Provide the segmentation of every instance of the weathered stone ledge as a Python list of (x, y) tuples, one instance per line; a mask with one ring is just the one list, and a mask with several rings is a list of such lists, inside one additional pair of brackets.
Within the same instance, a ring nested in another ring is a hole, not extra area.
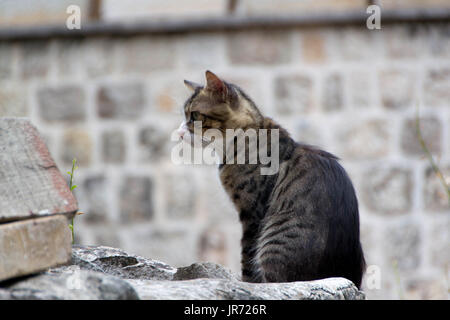
[(339, 300), (346, 299), (357, 300), (364, 299), (364, 293), (358, 290), (351, 281), (343, 278), (331, 278), (313, 281), (285, 283), (272, 283), (258, 284), (242, 282), (239, 277), (220, 265), (212, 263), (195, 263), (188, 267), (174, 268), (162, 262), (129, 254), (119, 249), (101, 246), (74, 246), (72, 250), (72, 265), (51, 269), (43, 273), (30, 277), (0, 284), (0, 299), (132, 299), (167, 300), (174, 299), (181, 300), (185, 299), (198, 300), (250, 300), (260, 299), (283, 300), (319, 300), (328, 299)]

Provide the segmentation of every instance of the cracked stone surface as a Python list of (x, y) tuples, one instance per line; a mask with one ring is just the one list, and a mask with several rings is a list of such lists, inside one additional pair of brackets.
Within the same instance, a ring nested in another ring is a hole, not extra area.
[(186, 299), (195, 300), (199, 299), (210, 300), (257, 300), (261, 299), (282, 300), (322, 300), (326, 299), (339, 300), (347, 299), (360, 300), (365, 298), (364, 292), (358, 290), (351, 281), (343, 278), (330, 278), (313, 281), (282, 283), (249, 283), (240, 281), (239, 277), (220, 265), (210, 262), (201, 262), (177, 269), (159, 261), (129, 254), (122, 250), (103, 246), (72, 246), (72, 265), (51, 269), (42, 274), (14, 282), (0, 283), (0, 299), (129, 299), (168, 300), (173, 299), (182, 300)]

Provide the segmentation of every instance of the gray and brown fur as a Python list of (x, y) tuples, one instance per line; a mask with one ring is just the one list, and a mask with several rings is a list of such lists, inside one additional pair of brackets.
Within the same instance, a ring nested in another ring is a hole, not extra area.
[(206, 74), (207, 83), (205, 87), (186, 81), (186, 85), (195, 92), (186, 102), (184, 108), (186, 120), (190, 131), (192, 127), (192, 120), (202, 121), (202, 129), (215, 128), (225, 132), (226, 128), (239, 129), (279, 129), (279, 171), (272, 175), (261, 175), (259, 168), (262, 164), (224, 164), (219, 166), (219, 173), (222, 184), (238, 211), (242, 227), (242, 277), (245, 282), (284, 282), (310, 280), (331, 277), (344, 277), (351, 280), (359, 287), (365, 266), (363, 252), (360, 244), (358, 203), (352, 183), (342, 166), (338, 162), (336, 157), (329, 153), (308, 145), (295, 142), (284, 129), (272, 120), (263, 116), (251, 99), (238, 87), (223, 81), (208, 70)]

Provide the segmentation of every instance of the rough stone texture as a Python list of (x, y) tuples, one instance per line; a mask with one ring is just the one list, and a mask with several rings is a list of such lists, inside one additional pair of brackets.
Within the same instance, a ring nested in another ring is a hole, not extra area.
[(181, 44), (183, 52), (180, 58), (182, 65), (188, 68), (203, 68), (207, 69), (211, 66), (217, 66), (221, 65), (224, 58), (224, 37), (220, 34), (195, 34), (191, 35), (188, 35), (181, 40)]
[(426, 76), (424, 83), (424, 100), (425, 106), (437, 107), (438, 106), (448, 106), (448, 101), (450, 101), (450, 68), (443, 68), (441, 69), (435, 69), (429, 70)]
[(11, 77), (13, 71), (12, 69), (13, 65), (12, 60), (13, 62), (13, 54), (14, 48), (13, 46), (0, 44), (0, 79), (7, 79)]
[(167, 216), (172, 219), (186, 219), (195, 216), (195, 193), (197, 192), (196, 183), (192, 175), (187, 172), (173, 172), (165, 174), (164, 178), (166, 206), (167, 206)]
[(75, 194), (79, 203), (80, 208), (83, 208), (83, 211), (89, 213), (83, 217), (83, 219), (92, 224), (102, 224), (108, 221), (109, 216), (108, 213), (108, 195), (105, 191), (108, 181), (102, 173), (97, 175), (92, 175), (86, 178), (79, 187), (75, 189)]
[(325, 111), (333, 111), (341, 109), (343, 106), (343, 86), (341, 77), (337, 74), (331, 74), (324, 79), (322, 97), (322, 106)]
[(362, 197), (365, 203), (369, 208), (378, 213), (389, 215), (407, 213), (411, 207), (411, 179), (412, 181), (411, 173), (408, 169), (396, 168), (374, 168), (371, 170), (367, 171), (364, 180)]
[(387, 122), (383, 120), (370, 120), (366, 122), (358, 123), (356, 125), (347, 127), (343, 126), (340, 133), (338, 133), (338, 143), (340, 146), (340, 151), (344, 159), (369, 159), (380, 158), (387, 155), (389, 151), (389, 140), (390, 136)]
[(39, 107), (39, 112), (42, 119), (46, 121), (53, 122), (63, 121), (70, 122), (78, 122), (86, 119), (86, 105), (85, 107), (86, 100), (84, 92), (80, 86), (74, 85), (68, 85), (60, 87), (48, 87), (40, 89), (37, 93), (37, 99)]
[(120, 205), (121, 214), (120, 212), (121, 221), (126, 222), (136, 222), (148, 220), (153, 214), (153, 186), (152, 181), (149, 177), (129, 176), (124, 178), (121, 188)]
[(81, 270), (76, 266), (72, 266), (51, 270), (43, 274), (23, 280), (13, 284), (0, 287), (0, 300), (134, 300), (139, 299), (137, 292), (129, 283), (119, 278), (92, 271)]
[[(387, 55), (395, 59), (405, 59), (418, 57), (424, 52), (425, 48), (423, 41), (424, 37), (428, 37), (427, 31), (419, 25), (413, 25), (399, 26), (393, 25), (395, 26), (388, 26), (389, 32), (384, 33), (383, 38), (385, 45)], [(390, 1), (384, 1), (387, 3)]]
[(269, 31), (264, 33), (248, 31), (250, 32), (239, 32), (230, 34), (227, 42), (228, 46), (228, 55), (231, 63), (238, 65), (246, 64), (251, 65), (266, 64), (270, 65), (286, 63), (290, 61), (291, 57), (291, 53), (290, 49), (291, 45), (289, 34), (275, 31)]
[(81, 166), (88, 166), (92, 159), (92, 154), (93, 144), (90, 133), (87, 130), (78, 128), (67, 129), (62, 138), (61, 159), (69, 170), (71, 168), (72, 162), (75, 157), (77, 159), (77, 163)]
[(387, 264), (397, 264), (399, 271), (413, 270), (419, 267), (421, 260), (420, 251), (421, 235), (416, 224), (413, 222), (409, 222), (401, 225), (391, 226), (385, 230), (383, 240), (387, 253)]
[[(448, 230), (450, 230), (450, 218), (448, 214), (443, 220), (437, 221), (432, 225), (431, 230), (431, 234), (432, 240), (428, 248), (430, 252), (433, 265), (442, 270), (445, 271), (448, 269), (448, 263), (450, 260), (450, 236)], [(450, 208), (447, 212), (450, 212)]]
[(19, 47), (21, 55), (20, 72), (21, 77), (25, 79), (40, 78), (48, 76), (50, 65), (50, 44), (45, 41), (33, 40), (35, 41), (31, 41), (23, 43)]
[(162, 262), (129, 254), (122, 250), (104, 246), (73, 246), (72, 255), (72, 263), (83, 269), (100, 272), (127, 279), (156, 280), (172, 280), (177, 270), (174, 268)]
[(122, 131), (118, 130), (109, 130), (102, 133), (102, 158), (105, 163), (113, 163), (118, 164), (123, 163), (126, 157), (126, 149), (125, 138)]
[(109, 74), (113, 71), (114, 67), (114, 60), (116, 49), (115, 43), (112, 39), (106, 38), (97, 39), (86, 39), (83, 44), (82, 52), (83, 62), (82, 66), (87, 74), (92, 77), (96, 77)]
[(99, 88), (97, 95), (98, 116), (102, 118), (119, 119), (137, 119), (142, 113), (145, 106), (145, 98), (143, 85), (139, 83), (123, 83), (119, 84), (115, 84), (105, 85)]
[(151, 300), (172, 299), (246, 300), (264, 299), (277, 300), (322, 300), (327, 299), (340, 300), (344, 299), (359, 300), (366, 298), (364, 293), (356, 288), (351, 281), (343, 278), (331, 278), (306, 282), (276, 283), (253, 284), (240, 281), (238, 277), (223, 267), (213, 263), (195, 263), (187, 267), (174, 268), (161, 262), (129, 254), (119, 249), (101, 246), (73, 246), (72, 265), (51, 269), (43, 274), (11, 283), (0, 285), (0, 299), (104, 299), (147, 299)]
[[(441, 135), (442, 129), (441, 122), (437, 118), (431, 117), (422, 117), (420, 120), (420, 131), (428, 150), (432, 153), (437, 154), (441, 153), (441, 143), (442, 139)], [(401, 147), (403, 152), (408, 155), (417, 156), (424, 156), (425, 153), (418, 137), (417, 131), (416, 118), (412, 119), (407, 119), (403, 125), (401, 137)]]
[(240, 280), (239, 276), (235, 275), (230, 271), (219, 265), (215, 263), (207, 262), (201, 263), (195, 263), (189, 266), (185, 267), (179, 267), (173, 277), (173, 280), (189, 280), (201, 278), (223, 279), (232, 280)]
[(165, 131), (165, 127), (160, 125), (154, 124), (148, 124), (139, 130), (138, 135), (138, 140), (140, 153), (140, 157), (142, 162), (148, 162), (150, 161), (155, 162), (161, 160), (163, 157), (168, 155), (170, 151), (169, 145), (170, 138), (170, 134)]
[(301, 42), (302, 54), (303, 59), (307, 62), (312, 63), (323, 63), (327, 56), (327, 51), (326, 53), (324, 34), (320, 32), (316, 32), (306, 32), (302, 34)]
[(126, 40), (126, 45), (120, 48), (125, 51), (121, 55), (122, 59), (120, 68), (124, 72), (133, 72), (140, 73), (163, 69), (172, 67), (174, 63), (174, 49), (173, 42), (169, 41), (171, 37), (135, 37)]
[(71, 257), (71, 243), (72, 239), (67, 218), (60, 215), (31, 219), (22, 221), (12, 222), (0, 225), (0, 281), (11, 278), (26, 275), (40, 271), (53, 266), (69, 262)]
[(35, 128), (28, 120), (19, 118), (0, 118), (0, 204), (0, 222), (61, 213), (72, 215), (77, 209), (77, 204), (64, 179), (55, 164), (43, 140)]
[[(426, 208), (430, 210), (444, 213), (448, 213), (450, 210), (450, 200), (449, 200), (444, 186), (442, 182), (438, 177), (435, 172), (431, 167), (427, 167), (424, 175), (425, 180), (425, 184), (423, 187), (423, 194)], [(447, 176), (447, 185), (449, 180), (450, 172), (450, 166), (440, 165), (440, 169), (445, 178)]]
[(182, 281), (165, 282), (161, 281), (129, 280), (134, 287), (142, 300), (188, 300), (192, 299), (211, 300), (360, 300), (364, 299), (364, 294), (357, 290), (351, 282), (343, 278), (331, 278), (327, 279), (308, 282), (278, 283), (255, 284), (243, 282), (218, 279), (201, 279)]
[(276, 100), (276, 107), (278, 112), (283, 115), (286, 114), (286, 115), (298, 113), (305, 113), (313, 111), (314, 104), (312, 92), (313, 85), (312, 80), (307, 76), (293, 75), (291, 76), (284, 76), (276, 79), (274, 86)]
[(28, 113), (28, 107), (26, 102), (27, 88), (25, 88), (23, 84), (15, 84), (13, 85), (2, 85), (0, 88), (0, 117), (25, 117)]
[(348, 84), (349, 104), (356, 109), (368, 107), (372, 103), (373, 87), (371, 82), (370, 73), (362, 70), (358, 70), (350, 73), (347, 78)]
[(429, 43), (429, 49), (431, 53), (434, 57), (441, 58), (446, 58), (450, 57), (450, 40), (449, 42), (450, 34), (449, 29), (447, 25), (443, 24), (434, 28), (430, 28), (431, 32), (429, 39), (428, 37)]
[(379, 84), (382, 104), (388, 109), (399, 110), (412, 106), (416, 99), (414, 94), (415, 90), (415, 82), (416, 76), (409, 71), (401, 70), (388, 70), (380, 72), (379, 76)]
[(56, 59), (57, 73), (62, 77), (76, 77), (81, 70), (80, 65), (80, 61), (82, 57), (82, 52), (83, 40), (79, 39), (65, 39), (57, 43), (58, 45)]
[(376, 41), (377, 33), (372, 30), (366, 29), (366, 27), (362, 28), (358, 26), (343, 26), (340, 28), (332, 28), (328, 42), (328, 46), (332, 59), (348, 62), (351, 61), (365, 61), (366, 64), (370, 60), (372, 61), (377, 58), (372, 53), (377, 49), (375, 45)]

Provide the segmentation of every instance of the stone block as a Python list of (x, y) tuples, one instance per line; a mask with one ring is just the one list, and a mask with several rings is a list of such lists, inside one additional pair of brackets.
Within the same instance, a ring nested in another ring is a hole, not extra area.
[[(444, 213), (448, 213), (450, 209), (450, 201), (444, 186), (441, 180), (430, 166), (428, 166), (425, 171), (425, 179), (423, 189), (424, 201), (426, 209), (433, 211), (436, 211)], [(450, 166), (441, 164), (439, 167), (446, 180), (447, 185), (449, 184), (450, 170)]]
[(0, 88), (0, 117), (22, 117), (27, 116), (28, 112), (27, 100), (28, 88), (23, 84), (17, 84), (17, 85), (9, 83), (10, 84), (3, 84)]
[(381, 100), (384, 107), (394, 110), (401, 110), (412, 106), (416, 100), (414, 92), (415, 92), (415, 81), (417, 78), (412, 72), (404, 70), (384, 70), (379, 73), (379, 84)]
[(366, 159), (368, 160), (382, 157), (388, 155), (390, 148), (390, 140), (389, 121), (374, 119), (363, 122), (358, 122), (354, 125), (349, 125), (347, 128), (345, 125), (341, 126), (338, 132), (338, 139), (337, 143), (341, 151), (340, 152), (345, 159), (355, 159), (359, 160)]
[(92, 158), (93, 144), (91, 136), (89, 132), (83, 129), (79, 128), (72, 128), (65, 131), (62, 138), (61, 153), (61, 160), (70, 167), (74, 158), (76, 158), (78, 164), (85, 167), (90, 165)]
[(239, 32), (231, 33), (227, 39), (227, 49), (228, 57), (232, 64), (239, 65), (274, 65), (287, 63), (291, 61), (291, 53), (292, 47), (290, 35), (289, 33), (277, 31), (268, 31), (264, 32), (256, 31), (248, 31), (246, 32)]
[[(422, 117), (419, 124), (421, 135), (425, 142), (427, 148), (431, 153), (438, 154), (441, 152), (442, 130), (441, 122), (435, 117)], [(417, 129), (416, 119), (406, 119), (403, 125), (401, 136), (401, 149), (406, 155), (413, 156), (425, 156), (425, 152), (419, 140)]]
[[(155, 162), (159, 161), (164, 158), (170, 158), (170, 147), (172, 147), (170, 141), (171, 135), (171, 131), (166, 130), (170, 128), (159, 125), (155, 123), (146, 125), (139, 130), (138, 135), (138, 143), (140, 151), (140, 157), (143, 162)], [(176, 127), (175, 125), (172, 128), (173, 131)]]
[(145, 73), (152, 71), (172, 68), (174, 66), (175, 56), (175, 42), (173, 36), (168, 36), (160, 37), (156, 36), (142, 37), (140, 36), (127, 39), (118, 50), (119, 60), (119, 67), (122, 72), (127, 73)]
[(108, 181), (103, 174), (96, 174), (86, 177), (79, 188), (75, 189), (80, 208), (86, 213), (83, 217), (83, 220), (92, 225), (97, 224), (104, 224), (108, 222), (108, 212), (109, 214), (108, 205)]
[(313, 83), (309, 76), (305, 75), (289, 75), (287, 76), (281, 76), (275, 79), (274, 87), (276, 100), (276, 109), (280, 114), (285, 115), (300, 113), (306, 113), (310, 112), (314, 109), (315, 103), (313, 95)]
[(410, 59), (417, 58), (424, 54), (426, 47), (426, 40), (428, 37), (428, 33), (427, 28), (420, 24), (398, 24), (400, 25), (383, 26), (383, 31), (381, 34), (383, 37), (383, 43), (388, 57), (396, 59)]
[(84, 90), (80, 86), (74, 85), (66, 85), (59, 87), (45, 87), (38, 90), (37, 95), (37, 100), (40, 117), (44, 120), (50, 122), (58, 122), (62, 121), (71, 122), (79, 122), (86, 119), (86, 99)]
[(58, 169), (43, 140), (35, 128), (28, 120), (19, 118), (0, 118), (0, 125), (0, 215), (0, 222), (17, 220), (60, 213), (71, 215), (77, 211), (77, 203), (69, 189), (65, 180)]
[(92, 77), (96, 77), (109, 74), (115, 69), (115, 59), (117, 48), (117, 43), (115, 40), (107, 38), (91, 38), (85, 40), (83, 44), (82, 53), (82, 67), (85, 71), (86, 74)]
[(450, 260), (450, 218), (448, 212), (450, 212), (450, 208), (447, 207), (447, 216), (442, 220), (433, 222), (431, 229), (429, 245), (428, 249), (431, 254), (431, 261), (432, 265), (440, 269), (445, 272), (449, 271), (448, 270), (448, 263)]
[(225, 52), (224, 36), (222, 34), (214, 33), (212, 34), (190, 34), (181, 39), (178, 43), (180, 46), (180, 54), (179, 58), (182, 65), (188, 68), (201, 68), (206, 69), (211, 68), (211, 66), (217, 67), (223, 64), (224, 60)]
[(413, 187), (412, 182), (412, 175), (410, 170), (396, 167), (391, 167), (387, 168), (381, 167), (375, 167), (367, 171), (363, 179), (362, 190), (362, 199), (369, 209), (377, 213), (387, 215), (395, 215), (407, 213), (412, 208), (412, 191)]
[(20, 221), (12, 222), (0, 225), (0, 280), (26, 275), (40, 271), (56, 265), (64, 264), (70, 261), (71, 257), (71, 245), (72, 239), (67, 218), (60, 215), (45, 217)]
[(345, 26), (331, 30), (327, 30), (327, 34), (326, 43), (331, 59), (342, 60), (347, 62), (356, 61), (369, 61), (373, 62), (373, 60), (378, 58), (373, 54), (378, 50), (376, 46), (378, 33), (375, 31), (368, 30), (364, 23), (364, 27), (356, 26), (357, 27)]
[(57, 41), (57, 46), (56, 63), (58, 76), (62, 77), (73, 78), (78, 75), (81, 70), (83, 40), (75, 38), (76, 39), (65, 39)]
[(41, 78), (45, 78), (48, 74), (50, 70), (51, 61), (50, 60), (50, 44), (46, 41), (35, 40), (27, 42), (21, 43), (20, 47), (19, 47), (21, 55), (20, 64), (20, 74), (23, 79)]
[(365, 108), (371, 106), (373, 95), (374, 97), (372, 82), (370, 78), (372, 73), (361, 70), (349, 72), (347, 80), (348, 84), (349, 103), (354, 109), (358, 109)]
[(343, 84), (342, 77), (338, 74), (334, 73), (329, 75), (328, 75), (323, 79), (322, 96), (322, 106), (323, 110), (328, 111), (334, 111), (339, 110), (343, 108)]
[(0, 79), (8, 79), (12, 77), (13, 71), (14, 48), (14, 46), (10, 44), (0, 44)]
[(186, 219), (195, 217), (195, 210), (197, 190), (195, 176), (188, 171), (183, 170), (182, 172), (172, 172), (164, 174), (164, 188), (166, 212), (168, 218), (175, 219)]
[(114, 84), (102, 85), (98, 90), (97, 95), (97, 110), (100, 118), (125, 120), (130, 119), (136, 119), (143, 114), (146, 103), (146, 99), (144, 87), (141, 83), (118, 83)]
[(446, 23), (440, 25), (434, 25), (430, 32), (429, 42), (428, 46), (432, 55), (437, 58), (450, 58), (450, 24)]
[(391, 226), (386, 229), (383, 238), (383, 249), (386, 253), (385, 255), (387, 264), (394, 267), (397, 266), (399, 272), (404, 271), (417, 269), (420, 265), (422, 256), (420, 251), (421, 239), (420, 231), (417, 225), (411, 222), (410, 222), (397, 226)]
[(143, 221), (147, 221), (152, 218), (154, 211), (153, 182), (149, 177), (139, 176), (125, 176), (120, 189), (120, 218), (122, 222), (129, 223), (138, 223)]
[(317, 31), (310, 31), (302, 33), (301, 38), (301, 43), (302, 57), (305, 62), (310, 63), (324, 63), (328, 56), (327, 49), (326, 51), (325, 36), (323, 32)]
[(102, 158), (103, 162), (108, 163), (113, 163), (118, 164), (123, 163), (126, 158), (126, 142), (124, 134), (121, 130), (109, 130), (102, 133)]
[(424, 94), (424, 101), (425, 107), (442, 107), (449, 108), (450, 94), (450, 68), (442, 68), (440, 69), (433, 69), (428, 71), (424, 80), (424, 86), (423, 90)]

